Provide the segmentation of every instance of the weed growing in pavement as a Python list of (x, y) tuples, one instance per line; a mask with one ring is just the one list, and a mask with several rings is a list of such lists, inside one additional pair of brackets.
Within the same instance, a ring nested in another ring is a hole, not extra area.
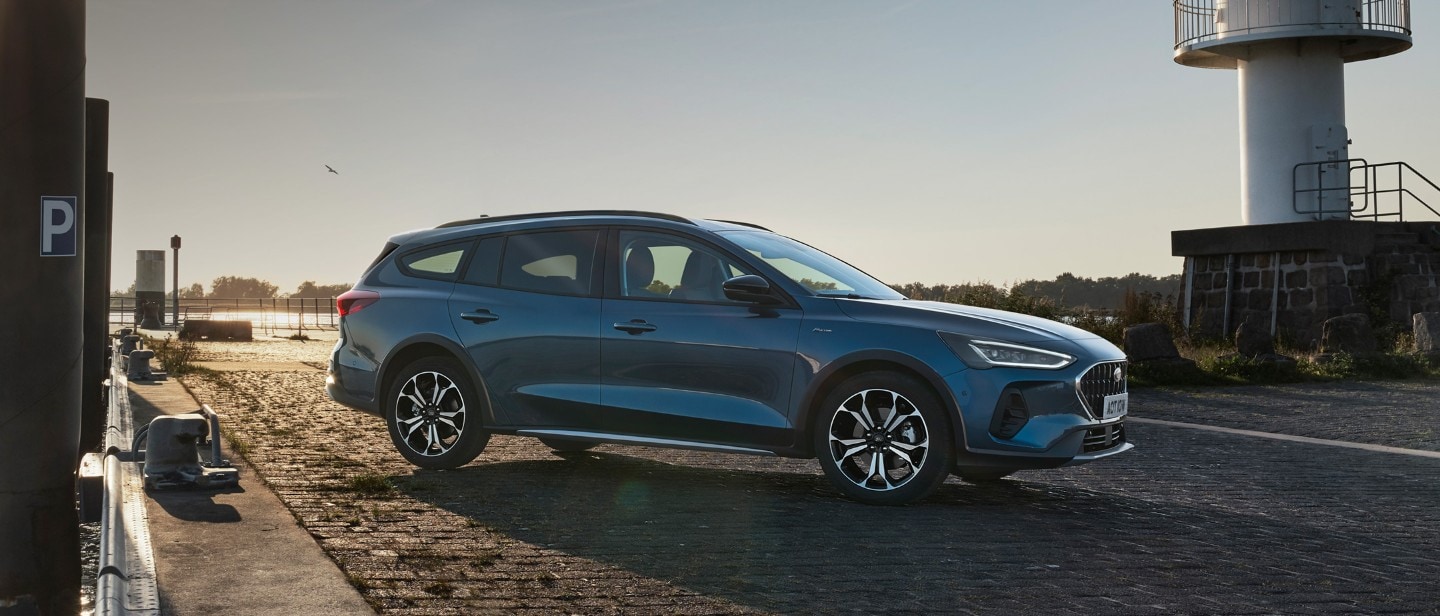
[(251, 445), (245, 440), (233, 431), (224, 431), (223, 434), (231, 452), (239, 457), (248, 459), (252, 451)]
[(471, 563), (477, 568), (482, 568), (490, 566), (502, 558), (501, 552), (497, 550), (493, 551), (484, 551), (477, 555)]
[(362, 577), (354, 573), (347, 573), (346, 578), (349, 583), (360, 592), (364, 592), (372, 589), (372, 586)]
[(425, 586), (423, 590), (428, 593), (436, 596), (445, 597), (449, 597), (454, 594), (455, 588), (446, 582), (440, 581)]
[(383, 475), (367, 473), (350, 477), (344, 485), (347, 490), (363, 496), (389, 496), (395, 489), (389, 478)]
[(204, 371), (201, 367), (194, 365), (193, 361), (198, 353), (198, 348), (192, 340), (184, 339), (176, 339), (168, 335), (163, 339), (157, 340), (153, 337), (145, 336), (145, 347), (155, 352), (155, 358), (165, 369), (170, 375), (180, 375)]
[(539, 572), (534, 575), (534, 580), (546, 588), (554, 586), (560, 577), (551, 571), (547, 570), (545, 571)]

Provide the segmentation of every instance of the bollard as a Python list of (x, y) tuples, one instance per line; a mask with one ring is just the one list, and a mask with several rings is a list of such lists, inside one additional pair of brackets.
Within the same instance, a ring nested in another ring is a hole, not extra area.
[(130, 354), (139, 349), (142, 342), (141, 336), (126, 334), (121, 337), (120, 357), (121, 355), (121, 368), (128, 371), (129, 365)]
[(135, 350), (128, 355), (127, 378), (132, 381), (145, 381), (154, 380), (154, 374), (150, 366), (149, 362), (154, 356), (154, 351), (148, 350)]
[[(238, 485), (238, 471), (229, 461), (220, 457), (221, 451), (219, 443), (220, 431), (218, 417), (207, 405), (198, 412), (157, 417), (136, 436), (136, 443), (143, 440), (147, 443), (143, 452), (145, 485), (150, 489), (189, 488), (223, 488)], [(201, 459), (200, 450), (207, 445), (210, 449), (210, 460), (207, 464)]]
[(140, 336), (131, 334), (122, 336), (121, 341), (122, 342), (120, 351), (122, 356), (127, 356), (132, 352), (141, 348), (142, 344), (142, 340)]
[(205, 416), (193, 413), (157, 417), (149, 423), (146, 440), (144, 471), (146, 485), (151, 488), (195, 482), (202, 474), (197, 445), (208, 435), (209, 429)]

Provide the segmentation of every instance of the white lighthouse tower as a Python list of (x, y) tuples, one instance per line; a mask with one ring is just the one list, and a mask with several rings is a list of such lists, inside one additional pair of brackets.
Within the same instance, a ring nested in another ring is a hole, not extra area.
[(1253, 225), (1351, 218), (1349, 137), (1345, 125), (1344, 63), (1393, 55), (1411, 47), (1410, 0), (1175, 0), (1175, 62), (1188, 66), (1237, 70), (1239, 77), (1241, 156), (1242, 224)]

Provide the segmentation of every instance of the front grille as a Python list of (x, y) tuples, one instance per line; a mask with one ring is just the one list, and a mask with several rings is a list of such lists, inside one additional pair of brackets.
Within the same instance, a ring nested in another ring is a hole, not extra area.
[(1103, 411), (1105, 397), (1127, 392), (1128, 363), (1124, 361), (1098, 363), (1086, 372), (1076, 383), (1077, 392), (1092, 417), (1099, 419)]
[(1083, 443), (1083, 453), (1089, 453), (1105, 450), (1125, 443), (1125, 433), (1123, 422), (1117, 422), (1108, 425), (1091, 428), (1087, 430)]

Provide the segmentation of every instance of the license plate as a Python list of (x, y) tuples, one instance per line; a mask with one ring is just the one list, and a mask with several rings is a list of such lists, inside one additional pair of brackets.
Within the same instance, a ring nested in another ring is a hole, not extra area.
[(1104, 399), (1102, 420), (1107, 420), (1124, 416), (1128, 413), (1128, 393), (1121, 394), (1106, 396)]

